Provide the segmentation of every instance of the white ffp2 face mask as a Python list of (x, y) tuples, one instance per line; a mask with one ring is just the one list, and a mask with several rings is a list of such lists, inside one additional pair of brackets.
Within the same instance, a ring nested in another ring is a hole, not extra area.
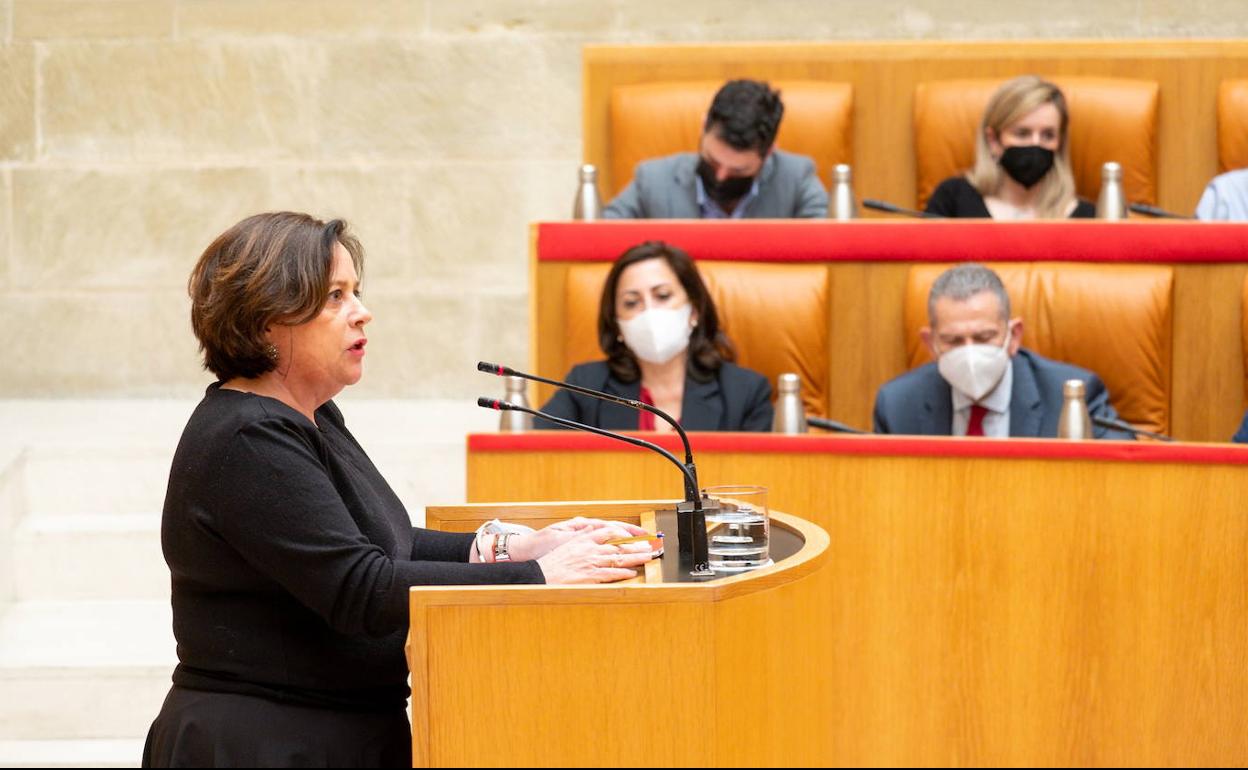
[(678, 309), (649, 309), (627, 321), (621, 320), (619, 326), (625, 343), (640, 360), (655, 364), (665, 364), (687, 349), (692, 329), (690, 324), (692, 305), (688, 303)]
[(957, 347), (942, 354), (938, 362), (938, 370), (950, 386), (977, 402), (993, 390), (1001, 380), (1009, 363), (1008, 346), (1010, 342), (1010, 335), (1007, 328), (1006, 338), (1002, 346), (983, 344), (970, 344)]

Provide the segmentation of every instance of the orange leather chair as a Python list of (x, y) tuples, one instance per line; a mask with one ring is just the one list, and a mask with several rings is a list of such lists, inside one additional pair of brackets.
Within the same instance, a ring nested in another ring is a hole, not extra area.
[[(688, 81), (651, 83), (616, 87), (611, 92), (609, 138), (611, 162), (611, 189), (607, 193), (608, 198), (614, 197), (631, 181), (636, 165), (643, 161), (676, 153), (697, 151), (706, 115), (714, 96), (724, 81)], [(775, 147), (813, 158), (820, 180), (827, 186), (830, 182), (832, 169), (837, 163), (852, 163), (852, 86), (846, 83), (814, 81), (770, 81), (772, 87), (780, 90), (785, 109)]]
[[(1050, 79), (1064, 91), (1070, 115), (1069, 135), (1071, 162), (1079, 196), (1095, 202), (1100, 190), (1102, 163), (1114, 160), (1122, 165), (1124, 190), (1129, 201), (1155, 204), (1157, 193), (1157, 162), (1158, 84), (1154, 81), (1096, 77), (1055, 77)], [(976, 139), (986, 103), (1005, 79), (976, 79), (923, 82), (916, 87), (914, 102), (914, 126), (918, 206), (922, 208), (940, 181), (968, 170), (974, 164)]]
[[(714, 300), (721, 326), (736, 348), (738, 364), (762, 373), (771, 382), (774, 398), (777, 376), (790, 371), (801, 376), (803, 401), (808, 414), (825, 415), (829, 388), (829, 272), (824, 265), (781, 265), (760, 263), (699, 261), (698, 268)], [(575, 364), (604, 359), (596, 334), (601, 290), (611, 264), (605, 263), (584, 263), (569, 267), (565, 287), (565, 314), (566, 344), (563, 374)]]
[(1248, 80), (1226, 80), (1220, 84), (1218, 98), (1218, 133), (1219, 173), (1248, 167)]
[[(1165, 265), (1111, 265), (1038, 262), (989, 264), (1001, 278), (1010, 297), (1012, 314), (1023, 319), (1023, 345), (1043, 356), (1086, 368), (1098, 374), (1107, 386), (1113, 404), (1124, 420), (1142, 428), (1163, 433), (1169, 432), (1171, 394), (1173, 269)], [(910, 268), (904, 304), (904, 324), (909, 365), (913, 368), (932, 360), (921, 340), (918, 331), (927, 324), (927, 299), (933, 281), (951, 265), (923, 264)]]

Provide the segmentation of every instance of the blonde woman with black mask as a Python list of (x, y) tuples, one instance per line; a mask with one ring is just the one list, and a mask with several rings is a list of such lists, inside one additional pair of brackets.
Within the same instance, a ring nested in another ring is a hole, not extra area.
[(999, 220), (1095, 218), (1095, 206), (1077, 197), (1069, 157), (1068, 131), (1069, 117), (1064, 96), (1057, 86), (1031, 74), (1008, 81), (997, 90), (986, 107), (977, 139), (975, 166), (964, 174), (944, 180), (933, 193), (926, 207), (927, 212), (950, 218), (991, 218)]

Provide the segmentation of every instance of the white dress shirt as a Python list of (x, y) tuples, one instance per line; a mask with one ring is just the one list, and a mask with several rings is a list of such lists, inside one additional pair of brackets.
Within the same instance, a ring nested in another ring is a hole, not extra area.
[(1248, 169), (1240, 169), (1217, 176), (1208, 185), (1197, 206), (1195, 214), (1198, 219), (1209, 221), (1248, 221)]
[[(982, 406), (987, 410), (983, 420), (984, 437), (1001, 438), (1008, 438), (1010, 434), (1010, 408), (1013, 374), (1013, 358), (1006, 369), (1001, 380), (994, 389), (978, 402)], [(952, 436), (965, 436), (969, 425), (971, 406), (975, 403), (970, 397), (955, 389), (951, 389), (953, 411)]]

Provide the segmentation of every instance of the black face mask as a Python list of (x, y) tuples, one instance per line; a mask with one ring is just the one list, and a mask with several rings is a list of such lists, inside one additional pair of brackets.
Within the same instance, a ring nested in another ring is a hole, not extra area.
[(998, 162), (1010, 177), (1026, 188), (1030, 188), (1040, 181), (1054, 165), (1055, 155), (1054, 151), (1035, 145), (1013, 146), (1006, 149)]
[(732, 177), (717, 183), (716, 173), (706, 160), (700, 158), (697, 168), (697, 173), (702, 181), (704, 190), (709, 198), (718, 204), (722, 205), (736, 201), (748, 194), (754, 184), (754, 177)]

